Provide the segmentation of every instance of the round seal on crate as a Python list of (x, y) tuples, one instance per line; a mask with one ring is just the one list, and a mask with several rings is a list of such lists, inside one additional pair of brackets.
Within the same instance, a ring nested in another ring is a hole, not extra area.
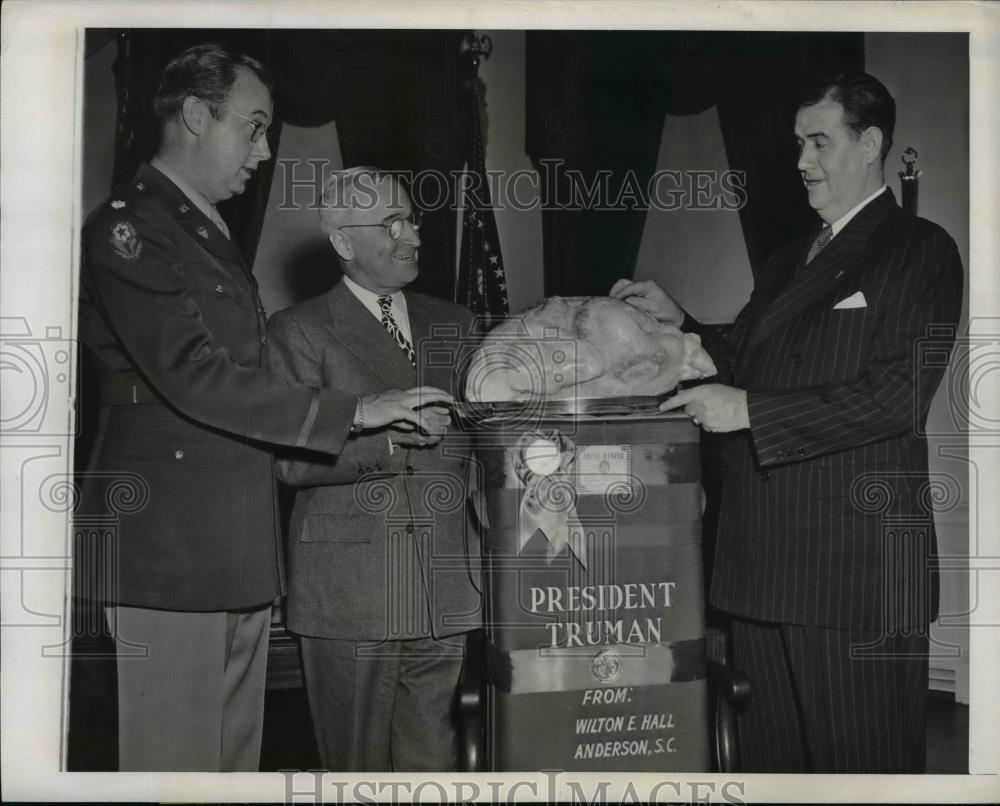
[(562, 453), (558, 444), (552, 440), (539, 437), (529, 445), (524, 448), (523, 455), (524, 461), (530, 471), (540, 476), (547, 476), (556, 472), (560, 467), (562, 459)]
[(622, 664), (621, 659), (612, 649), (604, 649), (596, 654), (591, 663), (591, 671), (595, 679), (599, 682), (607, 684), (612, 682), (620, 676), (622, 671)]

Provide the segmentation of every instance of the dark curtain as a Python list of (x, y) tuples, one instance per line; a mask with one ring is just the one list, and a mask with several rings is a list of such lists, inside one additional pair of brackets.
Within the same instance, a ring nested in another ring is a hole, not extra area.
[[(864, 69), (863, 34), (848, 33), (811, 33), (535, 31), (526, 34), (526, 149), (541, 177), (546, 295), (604, 294), (616, 278), (633, 273), (645, 220), (646, 204), (630, 199), (629, 186), (643, 190), (655, 170), (665, 115), (695, 114), (717, 105), (730, 168), (745, 172), (748, 200), (740, 215), (751, 263), (755, 273), (768, 254), (810, 226), (813, 220), (795, 166), (795, 148), (792, 128), (797, 96), (806, 78), (835, 70)], [(613, 209), (561, 209), (570, 197), (570, 179), (553, 168), (554, 159), (592, 185), (606, 171)]]
[(462, 167), (464, 128), (456, 63), (462, 31), (322, 31), (199, 29), (157, 30), (131, 29), (119, 33), (119, 58), (115, 68), (119, 95), (119, 117), (113, 187), (129, 181), (140, 163), (150, 158), (157, 147), (158, 129), (150, 104), (159, 74), (172, 57), (188, 46), (212, 40), (253, 56), (265, 64), (275, 78), (275, 121), (269, 137), (273, 158), (264, 164), (245, 193), (218, 206), (249, 264), (253, 262), (276, 164), (282, 123), (312, 128), (336, 120), (344, 165), (368, 164), (425, 178), (414, 187), (417, 203), (425, 207), (421, 254), (422, 271), (414, 289), (451, 299), (456, 235), (455, 182), (432, 179), (431, 171), (447, 177)]
[[(617, 204), (618, 209), (560, 209), (569, 199), (570, 182), (565, 172), (555, 172), (552, 161), (559, 161), (591, 184), (606, 170), (612, 200), (631, 178), (643, 189), (656, 169), (665, 115), (694, 115), (716, 105), (730, 169), (744, 172), (747, 201), (739, 213), (751, 266), (756, 276), (768, 255), (812, 225), (816, 216), (809, 207), (795, 166), (797, 154), (792, 130), (799, 92), (807, 79), (828, 72), (864, 69), (863, 34), (849, 33), (635, 32), (570, 32), (536, 31), (526, 34), (526, 150), (540, 174), (543, 209), (543, 246), (546, 295), (604, 295), (618, 277), (632, 277), (647, 213), (644, 204)], [(711, 578), (721, 490), (720, 435), (708, 435), (701, 440), (702, 484), (707, 498), (703, 521), (703, 555), (706, 591)], [(709, 621), (720, 624), (719, 615), (709, 610)]]
[(573, 173), (589, 188), (596, 182), (600, 193), (604, 185), (599, 172), (605, 172), (608, 192), (616, 196), (631, 170), (644, 186), (655, 167), (667, 100), (664, 53), (658, 32), (533, 31), (526, 34), (526, 151), (541, 175), (545, 295), (604, 295), (614, 278), (631, 275), (642, 232), (645, 212), (627, 204), (625, 209), (595, 209), (573, 204)]

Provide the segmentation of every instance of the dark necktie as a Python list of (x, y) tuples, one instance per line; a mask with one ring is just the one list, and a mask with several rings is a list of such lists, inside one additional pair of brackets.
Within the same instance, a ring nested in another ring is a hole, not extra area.
[(819, 253), (823, 249), (828, 245), (832, 238), (832, 227), (827, 224), (822, 229), (814, 241), (810, 249), (806, 260), (806, 264), (810, 263)]
[(390, 312), (392, 301), (391, 296), (379, 296), (378, 301), (381, 312), (381, 324), (393, 338), (398, 346), (405, 352), (410, 363), (415, 367), (415, 356), (413, 348), (400, 329)]

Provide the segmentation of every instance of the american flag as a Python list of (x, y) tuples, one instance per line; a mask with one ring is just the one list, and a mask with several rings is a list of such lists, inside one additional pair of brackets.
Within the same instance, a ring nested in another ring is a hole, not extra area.
[(462, 244), (456, 294), (456, 301), (467, 306), (473, 313), (494, 323), (506, 317), (509, 313), (506, 277), (485, 166), (485, 85), (477, 76), (469, 90), (469, 107), (470, 112), (466, 175), (463, 190), (463, 213)]

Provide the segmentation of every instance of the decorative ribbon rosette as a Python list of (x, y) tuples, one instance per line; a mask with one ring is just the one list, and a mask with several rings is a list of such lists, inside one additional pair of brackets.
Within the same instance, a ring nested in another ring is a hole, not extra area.
[(521, 436), (515, 447), (514, 468), (524, 487), (519, 513), (519, 537), (518, 548), (519, 554), (537, 530), (542, 532), (548, 542), (547, 559), (549, 563), (566, 546), (585, 568), (586, 550), (583, 531), (579, 529), (571, 530), (568, 522), (578, 520), (576, 509), (576, 489), (572, 475), (576, 457), (576, 446), (557, 430), (547, 431), (531, 431)]

